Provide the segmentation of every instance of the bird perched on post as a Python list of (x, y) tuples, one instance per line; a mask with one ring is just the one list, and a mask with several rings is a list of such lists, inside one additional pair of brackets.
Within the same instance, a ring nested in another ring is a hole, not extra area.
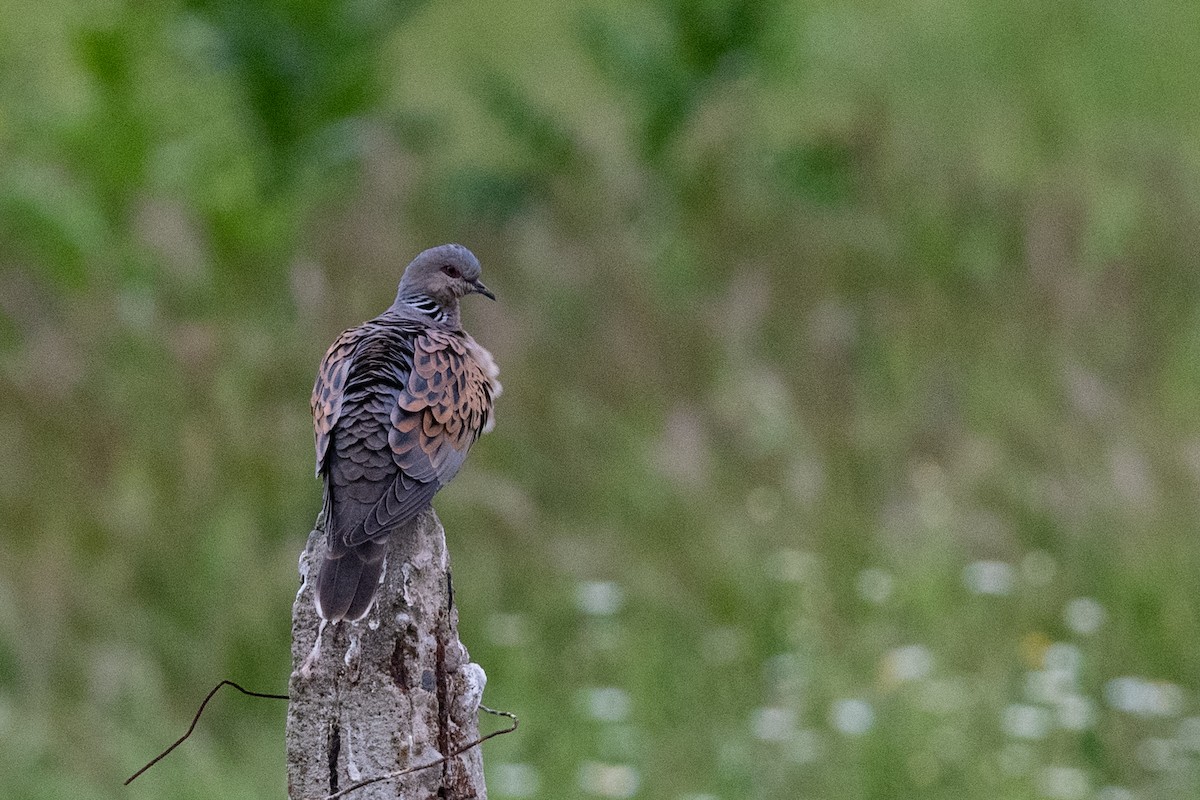
[(458, 471), (476, 437), (492, 428), (492, 401), (499, 393), (498, 370), (490, 354), (461, 328), (459, 300), (472, 292), (496, 299), (480, 280), (481, 267), (476, 257), (463, 245), (447, 244), (421, 252), (405, 269), (393, 304), (378, 317), (341, 333), (321, 362), (311, 401), (315, 427), (317, 475), (324, 480), (325, 555), (316, 584), (316, 607), (323, 620), (361, 620), (372, 606), (382, 570), (389, 536), (415, 516)]

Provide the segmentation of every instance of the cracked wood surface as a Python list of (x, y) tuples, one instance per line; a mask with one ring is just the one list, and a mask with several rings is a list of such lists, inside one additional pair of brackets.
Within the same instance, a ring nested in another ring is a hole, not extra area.
[[(425, 510), (390, 538), (385, 575), (374, 609), (360, 622), (327, 625), (321, 634), (320, 653), (310, 660), (320, 623), (313, 604), (313, 581), (325, 545), (321, 519), (299, 561), (302, 583), (293, 607), (292, 673), (287, 724), (288, 790), (289, 800), (319, 800), (358, 781), (432, 761), (478, 737), (477, 715), (484, 682), (483, 670), (471, 661), (457, 634), (457, 618), (443, 529), (432, 509)], [(408, 800), (485, 798), (481, 749), (476, 747), (437, 766), (361, 788), (349, 796), (355, 800), (396, 799)], [(298, 672), (308, 659), (307, 676)]]

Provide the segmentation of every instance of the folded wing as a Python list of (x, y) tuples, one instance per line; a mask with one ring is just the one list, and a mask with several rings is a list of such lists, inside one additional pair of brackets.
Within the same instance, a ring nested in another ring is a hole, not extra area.
[(345, 544), (353, 546), (386, 534), (418, 512), (460, 469), (469, 450), (491, 416), (492, 396), (489, 379), (461, 336), (431, 328), (416, 336), (413, 342), (412, 366), (402, 386), (395, 393), (395, 404), (391, 407), (387, 441), (397, 471), (393, 481), (362, 522), (346, 534)]

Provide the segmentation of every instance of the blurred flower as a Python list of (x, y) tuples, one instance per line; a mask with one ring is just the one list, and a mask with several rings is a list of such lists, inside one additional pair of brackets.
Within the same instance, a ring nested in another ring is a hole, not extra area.
[(1077, 768), (1062, 766), (1047, 766), (1040, 771), (1038, 778), (1039, 791), (1045, 796), (1057, 800), (1081, 800), (1089, 794), (1090, 789), (1088, 777), (1084, 771)]
[(1036, 740), (1044, 738), (1050, 730), (1051, 715), (1049, 711), (1043, 707), (1026, 704), (1011, 704), (1003, 710), (1002, 728), (1007, 735), (1016, 738), (1030, 740)]
[(760, 457), (777, 452), (789, 452), (789, 446), (796, 441), (799, 435), (801, 415), (789, 383), (777, 370), (761, 364), (742, 363), (723, 375), (722, 383), (716, 387), (715, 402), (727, 426), (736, 426), (741, 442), (752, 456)]
[(158, 322), (159, 311), (157, 298), (150, 290), (138, 287), (126, 287), (117, 294), (117, 312), (122, 323), (128, 327), (149, 330)]
[(999, 561), (988, 561), (984, 560), (974, 562), (966, 566), (963, 573), (963, 581), (966, 588), (974, 594), (1003, 596), (1011, 593), (1014, 583), (1014, 570), (1010, 564)]
[(628, 716), (631, 704), (628, 694), (621, 689), (614, 687), (593, 687), (582, 691), (582, 704), (594, 719), (610, 722), (618, 722), (623, 720)]
[(1176, 737), (1181, 745), (1194, 752), (1200, 752), (1200, 717), (1189, 717), (1182, 720), (1179, 725)]
[(1150, 473), (1150, 466), (1144, 455), (1130, 448), (1115, 448), (1110, 454), (1109, 461), (1113, 485), (1119, 495), (1127, 502), (1137, 505), (1143, 505), (1151, 501), (1154, 490)]
[(1068, 628), (1078, 635), (1089, 635), (1095, 633), (1105, 623), (1106, 613), (1104, 607), (1096, 600), (1086, 597), (1071, 599), (1067, 604), (1064, 611), (1064, 619)]
[(579, 773), (579, 782), (582, 789), (588, 793), (604, 797), (621, 798), (629, 798), (636, 794), (640, 781), (638, 773), (632, 766), (623, 764), (606, 764), (594, 762), (585, 762), (581, 767)]
[(778, 552), (779, 578), (784, 581), (800, 583), (810, 579), (818, 574), (820, 567), (820, 561), (819, 557), (809, 552), (792, 549), (783, 549)]
[(819, 761), (823, 751), (823, 741), (819, 732), (805, 727), (796, 731), (789, 741), (786, 753), (790, 760), (798, 764), (811, 764)]
[(1177, 747), (1176, 743), (1168, 739), (1154, 737), (1146, 739), (1139, 743), (1136, 752), (1137, 761), (1144, 769), (1154, 772), (1162, 772), (1171, 769), (1174, 764)]
[(501, 762), (488, 767), (487, 772), (489, 788), (498, 795), (522, 798), (535, 796), (538, 792), (540, 782), (539, 773), (535, 767), (526, 763), (514, 762)]
[(1072, 675), (1076, 675), (1082, 663), (1082, 652), (1076, 645), (1062, 642), (1057, 642), (1050, 645), (1046, 650), (1044, 654), (1043, 662), (1047, 670), (1054, 671), (1062, 671)]
[(860, 597), (864, 600), (876, 605), (880, 605), (887, 601), (891, 595), (893, 590), (894, 579), (889, 573), (877, 568), (869, 568), (860, 572), (857, 578), (857, 590)]
[(1060, 727), (1067, 730), (1078, 731), (1086, 730), (1092, 726), (1096, 717), (1095, 704), (1090, 698), (1082, 695), (1074, 694), (1061, 699), (1056, 712), (1057, 720)]
[(496, 612), (489, 616), (487, 626), (489, 637), (495, 645), (507, 647), (519, 647), (527, 641), (528, 635), (528, 627), (526, 615), (518, 613)]
[(933, 671), (934, 659), (930, 650), (922, 644), (912, 644), (895, 648), (885, 654), (880, 667), (881, 681), (890, 686), (927, 677)]
[(1157, 716), (1161, 717), (1174, 716), (1181, 713), (1184, 701), (1183, 690), (1177, 685), (1165, 682), (1154, 682), (1135, 676), (1123, 676), (1110, 680), (1105, 687), (1105, 698), (1110, 706), (1120, 711), (1144, 717)]
[(1025, 691), (1027, 698), (1033, 702), (1045, 704), (1056, 704), (1075, 693), (1076, 683), (1075, 673), (1069, 670), (1061, 669), (1046, 669), (1044, 670), (1033, 670), (1027, 673)]
[(755, 710), (751, 724), (752, 732), (755, 738), (765, 741), (780, 742), (790, 740), (796, 733), (796, 714), (793, 709), (781, 707), (764, 707)]
[(1021, 639), (1019, 645), (1019, 651), (1022, 659), (1027, 666), (1032, 669), (1040, 669), (1044, 666), (1046, 653), (1053, 643), (1047, 635), (1040, 631), (1034, 631), (1024, 635)]
[(610, 581), (588, 581), (580, 584), (577, 589), (577, 605), (585, 613), (597, 616), (610, 616), (617, 613), (623, 604), (623, 594), (619, 585)]
[(874, 725), (875, 713), (871, 704), (864, 699), (840, 699), (832, 705), (830, 715), (830, 723), (840, 733), (850, 736), (860, 736), (869, 731)]
[(779, 653), (764, 660), (762, 668), (764, 682), (774, 698), (798, 698), (808, 679), (808, 674), (802, 665), (798, 656), (794, 653)]
[(947, 477), (944, 469), (937, 462), (923, 461), (914, 465), (911, 469), (911, 478), (916, 490), (916, 510), (922, 524), (929, 529), (945, 529), (951, 524), (954, 508), (947, 489)]
[(645, 736), (643, 730), (633, 724), (618, 722), (612, 722), (606, 724), (597, 731), (597, 737), (595, 743), (596, 752), (604, 753), (609, 758), (616, 760), (635, 759), (639, 753), (644, 752), (645, 744)]

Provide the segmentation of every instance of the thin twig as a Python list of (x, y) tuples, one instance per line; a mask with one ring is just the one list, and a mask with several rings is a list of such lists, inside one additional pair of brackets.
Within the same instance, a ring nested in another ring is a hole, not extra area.
[(512, 732), (517, 729), (520, 720), (511, 712), (499, 711), (480, 705), (480, 710), (493, 715), (506, 717), (512, 720), (512, 725), (507, 728), (495, 731), (476, 739), (451, 753), (428, 763), (406, 768), (357, 782), (341, 790), (326, 796), (323, 800), (336, 800), (345, 796), (354, 791), (372, 784), (393, 779), (442, 764), (450, 760), (494, 737)]
[(123, 783), (127, 786), (133, 781), (165, 757), (186, 740), (193, 732), (207, 704), (222, 686), (229, 685), (248, 696), (271, 699), (289, 699), (288, 695), (269, 694), (250, 691), (230, 680), (222, 680), (209, 692), (200, 705), (187, 731), (177, 740), (165, 750), (136, 772)]

